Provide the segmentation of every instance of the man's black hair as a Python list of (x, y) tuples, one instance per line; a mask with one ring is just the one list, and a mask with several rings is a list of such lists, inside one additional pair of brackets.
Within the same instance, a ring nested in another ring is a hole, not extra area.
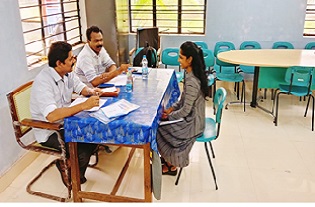
[(56, 63), (58, 60), (63, 63), (65, 63), (65, 61), (68, 57), (69, 53), (72, 49), (72, 46), (68, 43), (62, 41), (58, 41), (51, 44), (48, 55), (48, 62), (49, 66), (54, 68), (57, 66)]
[(89, 41), (91, 41), (91, 34), (92, 32), (99, 33), (99, 31), (102, 35), (103, 34), (102, 30), (96, 26), (93, 26), (89, 27), (86, 31), (86, 36)]

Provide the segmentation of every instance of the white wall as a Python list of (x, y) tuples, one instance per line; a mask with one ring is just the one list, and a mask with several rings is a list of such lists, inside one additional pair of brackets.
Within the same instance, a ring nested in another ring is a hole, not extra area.
[[(193, 36), (189, 35), (181, 36), (168, 36), (164, 35), (160, 38), (162, 47), (179, 47), (181, 43), (187, 40), (202, 40), (207, 42), (210, 49), (213, 49), (215, 42), (222, 40), (232, 41), (238, 47), (241, 42), (245, 40), (256, 40), (260, 42), (263, 48), (271, 48), (272, 42), (281, 40), (292, 42), (296, 48), (303, 48), (307, 42), (315, 40), (302, 37), (306, 4), (306, 0), (208, 0), (206, 36)], [(0, 26), (1, 30), (0, 37), (1, 42), (0, 47), (0, 119), (0, 176), (7, 171), (10, 167), (24, 152), (16, 143), (10, 117), (6, 96), (7, 93), (18, 86), (34, 78), (41, 68), (28, 71), (26, 64), (24, 45), (18, 5), (18, 0), (0, 0)], [(83, 36), (85, 36), (86, 21), (84, 12), (81, 7), (82, 17), (84, 19), (83, 28)], [(130, 35), (129, 49), (134, 46), (134, 36)]]

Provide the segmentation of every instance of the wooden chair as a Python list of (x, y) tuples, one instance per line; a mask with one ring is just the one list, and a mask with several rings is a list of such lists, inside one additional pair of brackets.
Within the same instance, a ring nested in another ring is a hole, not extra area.
[[(58, 201), (65, 202), (71, 198), (71, 185), (67, 186), (68, 192), (67, 197), (61, 197), (54, 195), (49, 194), (44, 192), (34, 191), (31, 188), (34, 183), (52, 166), (55, 165), (58, 160), (62, 160), (65, 164), (67, 162), (65, 144), (61, 137), (59, 132), (62, 128), (62, 125), (58, 123), (52, 123), (36, 120), (31, 119), (30, 106), (30, 98), (32, 83), (34, 82), (30, 81), (7, 94), (7, 98), (9, 103), (9, 107), (11, 112), (12, 122), (14, 130), (17, 143), (24, 149), (36, 152), (43, 153), (58, 157), (48, 164), (45, 168), (41, 170), (39, 174), (34, 177), (26, 187), (27, 192), (31, 194)], [(50, 130), (56, 133), (62, 149), (61, 151), (43, 146), (36, 142), (34, 136), (32, 141), (31, 139), (30, 141), (32, 128), (37, 128)], [(66, 174), (68, 178), (70, 175), (69, 169), (66, 166)]]

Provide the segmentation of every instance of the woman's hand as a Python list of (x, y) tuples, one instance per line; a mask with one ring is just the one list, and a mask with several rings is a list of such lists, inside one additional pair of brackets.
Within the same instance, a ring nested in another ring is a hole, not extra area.
[(165, 113), (167, 115), (171, 113), (171, 111), (172, 113), (174, 109), (172, 108), (174, 107), (169, 107), (171, 108), (165, 109), (163, 113)]
[(168, 115), (165, 113), (163, 113), (161, 119), (163, 121), (168, 121)]

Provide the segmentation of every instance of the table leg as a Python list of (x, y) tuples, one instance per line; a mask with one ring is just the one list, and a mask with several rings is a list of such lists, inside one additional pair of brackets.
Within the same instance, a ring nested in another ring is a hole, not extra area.
[(82, 202), (82, 198), (80, 198), (78, 194), (81, 190), (80, 179), (78, 162), (77, 145), (77, 143), (75, 142), (69, 142), (70, 164), (71, 162), (71, 177), (72, 183), (73, 201), (76, 202)]
[(257, 104), (257, 99), (258, 83), (259, 71), (260, 67), (259, 66), (255, 66), (254, 75), (253, 83), (252, 96), (252, 100), (250, 104), (250, 106), (255, 108)]
[(152, 202), (152, 194), (151, 177), (151, 173), (150, 156), (150, 143), (146, 143), (148, 144), (145, 144), (143, 149), (144, 161), (144, 192), (145, 202)]

